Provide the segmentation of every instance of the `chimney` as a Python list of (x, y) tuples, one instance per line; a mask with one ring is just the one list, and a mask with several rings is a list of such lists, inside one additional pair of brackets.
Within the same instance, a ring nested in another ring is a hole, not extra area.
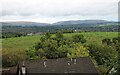
[(74, 62), (74, 64), (76, 64), (76, 60), (77, 61), (75, 57)]
[(70, 59), (72, 63), (72, 58), (70, 58)]
[(46, 66), (46, 62), (44, 60), (43, 64), (45, 68)]
[(70, 65), (70, 61), (68, 61), (68, 65)]
[(23, 63), (21, 68), (22, 72), (22, 75), (26, 75), (26, 68), (24, 62)]

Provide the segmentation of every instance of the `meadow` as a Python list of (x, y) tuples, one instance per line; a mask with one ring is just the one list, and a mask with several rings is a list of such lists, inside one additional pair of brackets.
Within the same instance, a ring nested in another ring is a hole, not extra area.
[[(15, 51), (19, 50), (22, 50), (23, 52), (28, 48), (34, 45), (35, 45), (35, 42), (36, 44), (39, 40), (41, 36), (42, 35), (37, 35), (39, 36), (28, 36), (22, 37), (12, 38), (8, 38), (2, 39), (2, 49), (3, 51), (7, 49), (7, 50), (12, 51), (17, 50)], [(101, 40), (105, 38), (110, 38), (117, 37), (118, 36), (118, 32), (84, 32), (80, 33), (65, 33), (64, 36), (69, 37), (73, 36), (71, 35), (79, 34), (83, 34), (86, 39), (87, 39), (87, 43), (101, 43)], [(53, 36), (54, 38), (54, 35)]]

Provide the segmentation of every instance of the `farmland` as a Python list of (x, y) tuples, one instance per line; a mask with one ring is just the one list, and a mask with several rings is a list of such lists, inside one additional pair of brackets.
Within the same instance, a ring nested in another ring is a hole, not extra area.
[[(39, 41), (39, 40), (41, 36), (42, 35), (37, 36), (28, 36), (22, 37), (12, 38), (8, 38), (2, 39), (2, 45), (3, 49), (2, 47), (3, 51), (7, 49), (7, 50), (11, 51), (16, 50), (17, 51), (18, 50), (22, 50), (23, 51), (32, 46)], [(92, 42), (96, 43), (94, 42), (99, 43), (101, 43), (101, 40), (104, 38), (110, 38), (117, 37), (118, 36), (118, 32), (84, 32), (80, 33), (68, 33), (64, 34), (64, 36), (69, 37), (70, 37), (75, 34), (83, 34), (87, 40), (87, 43), (94, 43)], [(53, 36), (54, 38), (54, 35)]]

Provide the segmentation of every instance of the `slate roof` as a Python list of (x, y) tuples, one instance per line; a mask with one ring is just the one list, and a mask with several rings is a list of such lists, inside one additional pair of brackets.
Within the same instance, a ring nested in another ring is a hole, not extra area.
[[(98, 71), (96, 69), (94, 65), (90, 59), (91, 58), (86, 57), (82, 57), (80, 58), (76, 58), (76, 64), (74, 64), (74, 60), (73, 58), (71, 62), (71, 59), (67, 58), (54, 59), (40, 60), (33, 60), (24, 62), (25, 66), (27, 70), (27, 74), (29, 75), (29, 74), (33, 75), (31, 74), (46, 74), (44, 73), (48, 74), (46, 73), (50, 74), (54, 73), (55, 74), (59, 74), (61, 73), (62, 75), (65, 74), (79, 74), (77, 75), (85, 74), (98, 75)], [(22, 61), (21, 63), (18, 64), (22, 65)]]

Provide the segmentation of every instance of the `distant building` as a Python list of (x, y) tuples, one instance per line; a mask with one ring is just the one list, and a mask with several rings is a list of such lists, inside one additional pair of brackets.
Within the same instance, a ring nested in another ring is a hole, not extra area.
[(28, 33), (27, 36), (32, 36), (34, 34), (32, 33)]
[[(90, 59), (91, 58), (86, 57), (82, 57), (80, 58), (73, 58), (75, 59), (71, 58), (72, 59), (66, 58), (55, 59), (39, 60), (33, 60), (24, 62), (24, 65), (25, 65), (23, 71), (24, 69), (23, 73), (24, 71), (24, 75), (46, 75), (44, 74), (48, 75), (50, 74), (53, 75), (63, 75), (65, 74), (70, 75), (68, 74), (73, 75), (77, 75), (75, 74), (79, 75), (83, 74), (81, 75), (99, 75), (97, 70), (96, 69), (94, 65)], [(22, 73), (15, 73), (18, 74), (23, 75), (22, 72), (20, 71), (22, 68), (23, 63), (22, 65), (22, 63), (18, 63), (20, 64), (18, 65), (22, 67), (17, 68), (20, 70), (18, 71), (17, 70), (14, 72), (20, 72)]]
[(77, 32), (81, 32), (83, 30), (77, 30), (79, 29), (73, 31)]

